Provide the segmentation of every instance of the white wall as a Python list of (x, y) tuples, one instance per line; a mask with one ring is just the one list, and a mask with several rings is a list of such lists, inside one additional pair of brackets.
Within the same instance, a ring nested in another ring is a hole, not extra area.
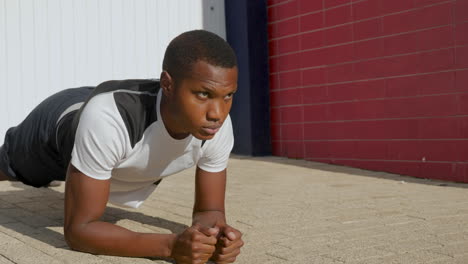
[(0, 0), (0, 144), (2, 144), (6, 130), (22, 121), (29, 112), (41, 101), (53, 93), (66, 88), (88, 85), (96, 85), (105, 80), (132, 78), (159, 78), (163, 54), (166, 46), (172, 38), (187, 30), (204, 28), (225, 37), (224, 8), (224, 1), (220, 0), (53, 0)]

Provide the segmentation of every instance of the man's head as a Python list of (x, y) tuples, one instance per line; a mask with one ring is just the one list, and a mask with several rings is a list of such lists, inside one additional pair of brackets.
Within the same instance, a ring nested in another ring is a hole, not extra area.
[(163, 71), (161, 75), (161, 86), (164, 93), (162, 107), (163, 120), (169, 133), (175, 138), (182, 138), (190, 134), (200, 139), (211, 139), (225, 120), (231, 108), (233, 94), (237, 88), (237, 64), (235, 54), (227, 42), (215, 34), (204, 30), (195, 30), (184, 33), (173, 39), (167, 48), (163, 62)]

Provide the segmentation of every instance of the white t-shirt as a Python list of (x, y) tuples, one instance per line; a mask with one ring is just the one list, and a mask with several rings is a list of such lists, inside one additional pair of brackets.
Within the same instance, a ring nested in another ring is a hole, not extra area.
[(153, 85), (157, 89), (139, 89), (140, 85), (134, 85), (129, 89), (120, 83), (112, 91), (100, 93), (92, 97), (87, 103), (82, 110), (77, 129), (71, 159), (71, 163), (84, 174), (97, 180), (110, 180), (110, 191), (109, 202), (119, 205), (136, 208), (140, 206), (143, 202), (156, 188), (155, 182), (165, 177), (189, 168), (195, 165), (208, 172), (218, 172), (223, 170), (227, 167), (228, 159), (234, 143), (231, 121), (229, 115), (214, 138), (205, 142), (191, 135), (181, 140), (174, 139), (168, 133), (160, 115), (161, 90), (159, 90), (159, 82), (152, 81), (149, 86)]

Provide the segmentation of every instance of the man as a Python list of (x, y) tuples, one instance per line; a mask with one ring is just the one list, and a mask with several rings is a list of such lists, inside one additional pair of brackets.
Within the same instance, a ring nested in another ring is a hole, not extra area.
[[(237, 64), (234, 52), (226, 42), (215, 34), (201, 30), (185, 32), (172, 40), (165, 53), (160, 80), (129, 80), (104, 82), (95, 88), (87, 87), (64, 90), (46, 99), (18, 126), (7, 130), (4, 144), (0, 150), (0, 180), (18, 180), (26, 184), (38, 187), (47, 185), (54, 180), (66, 180), (64, 233), (68, 245), (75, 250), (92, 253), (125, 256), (148, 256), (171, 257), (178, 263), (204, 263), (210, 259), (220, 263), (231, 263), (235, 261), (243, 244), (241, 233), (226, 223), (224, 207), (227, 162), (233, 143), (232, 125), (229, 116), (233, 95), (237, 89)], [(137, 208), (153, 191), (162, 178), (196, 165), (195, 186), (195, 200), (192, 226), (180, 234), (147, 234), (134, 232), (110, 223), (101, 221), (107, 202)]]

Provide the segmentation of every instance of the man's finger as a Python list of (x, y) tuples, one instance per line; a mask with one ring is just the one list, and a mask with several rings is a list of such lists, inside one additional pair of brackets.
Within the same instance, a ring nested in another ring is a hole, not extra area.
[(226, 237), (230, 240), (232, 241), (237, 239), (240, 238), (240, 232), (229, 226), (225, 226), (223, 229), (223, 232)]
[(202, 226), (198, 224), (195, 224), (194, 227), (197, 230), (207, 236), (217, 236), (219, 232), (219, 228), (217, 227), (210, 227)]

